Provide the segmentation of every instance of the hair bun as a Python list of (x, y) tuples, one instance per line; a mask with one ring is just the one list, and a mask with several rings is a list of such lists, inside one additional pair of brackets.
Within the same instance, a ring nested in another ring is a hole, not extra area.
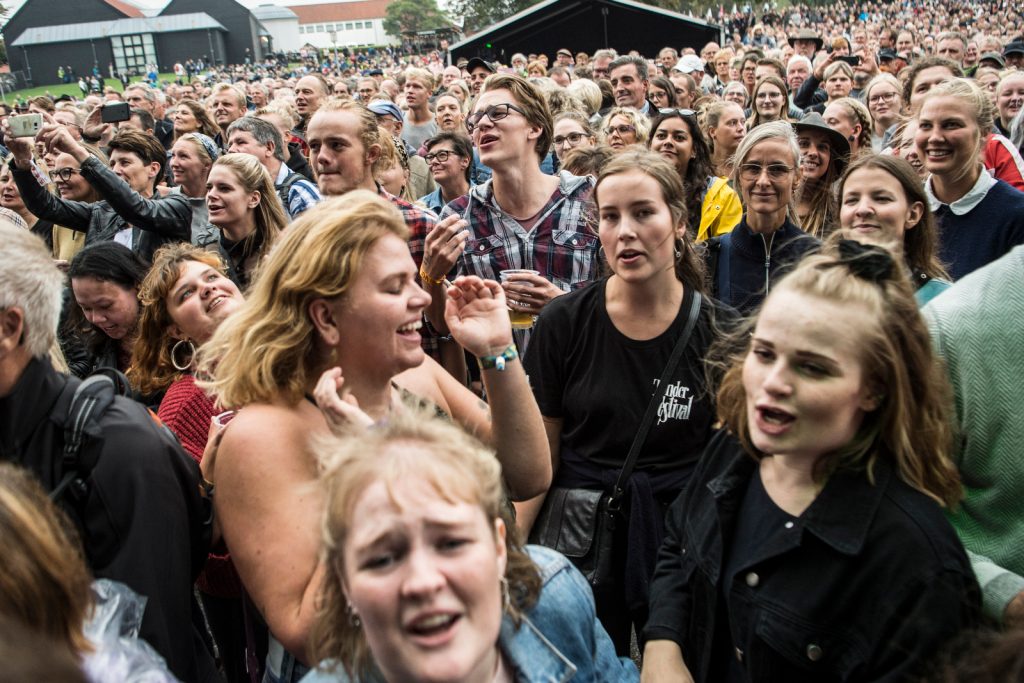
[(873, 245), (863, 244), (857, 241), (843, 239), (838, 244), (839, 262), (847, 267), (856, 276), (880, 285), (893, 278), (897, 271), (896, 264), (890, 252), (883, 248)]

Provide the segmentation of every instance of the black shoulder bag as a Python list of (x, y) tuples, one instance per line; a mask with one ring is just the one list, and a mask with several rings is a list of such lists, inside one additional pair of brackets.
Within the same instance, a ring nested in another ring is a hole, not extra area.
[(653, 393), (624, 463), (611, 492), (580, 488), (551, 487), (531, 531), (529, 541), (558, 551), (568, 557), (584, 575), (596, 595), (616, 589), (612, 568), (613, 537), (616, 525), (622, 517), (621, 508), (626, 486), (656, 415), (661, 396), (677, 366), (692, 334), (699, 316), (702, 299), (700, 292), (694, 292), (687, 322), (664, 369), (657, 387)]

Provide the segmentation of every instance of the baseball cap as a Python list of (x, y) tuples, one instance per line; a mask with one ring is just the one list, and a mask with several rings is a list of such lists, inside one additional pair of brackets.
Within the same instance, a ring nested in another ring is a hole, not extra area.
[(1024, 54), (1024, 42), (1018, 41), (1013, 41), (1004, 46), (1003, 53), (1002, 53), (1004, 57), (1014, 54)]
[(888, 48), (882, 48), (878, 54), (879, 62), (886, 61), (890, 61), (896, 59), (898, 55), (894, 49)]
[(482, 67), (491, 73), (495, 73), (495, 69), (493, 65), (479, 57), (472, 57), (467, 64), (466, 68), (471, 74), (477, 67)]
[(1005, 67), (1005, 60), (1002, 55), (996, 52), (983, 53), (979, 60), (979, 63), (987, 61), (992, 61), (996, 63), (1000, 69)]
[(385, 100), (374, 100), (368, 104), (368, 109), (376, 115), (381, 116), (390, 116), (400, 122), (404, 122), (404, 118), (398, 106), (392, 102)]
[(697, 71), (703, 71), (705, 67), (704, 62), (697, 55), (684, 55), (673, 68), (673, 70), (688, 74)]

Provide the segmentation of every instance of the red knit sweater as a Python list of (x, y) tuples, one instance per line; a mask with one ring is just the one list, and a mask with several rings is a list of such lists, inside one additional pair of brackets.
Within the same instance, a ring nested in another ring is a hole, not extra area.
[[(159, 407), (158, 416), (177, 437), (185, 450), (199, 463), (202, 458), (207, 442), (212, 418), (215, 413), (215, 400), (196, 386), (194, 376), (186, 374), (169, 387)], [(197, 580), (197, 584), (202, 591), (218, 597), (237, 597), (241, 596), (239, 579), (228, 554), (219, 555), (211, 552), (204, 570)]]
[(169, 387), (159, 407), (158, 416), (178, 438), (184, 448), (196, 461), (200, 462), (207, 443), (212, 418), (215, 413), (214, 400), (197, 387), (193, 376), (186, 374)]

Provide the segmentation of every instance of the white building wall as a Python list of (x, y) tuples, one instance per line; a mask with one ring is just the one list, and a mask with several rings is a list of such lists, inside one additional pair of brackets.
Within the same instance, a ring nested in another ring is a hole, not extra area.
[(261, 20), (263, 25), (272, 36), (274, 49), (277, 51), (298, 51), (304, 43), (299, 33), (299, 26), (297, 17), (288, 19)]
[[(327, 48), (351, 46), (396, 44), (400, 42), (386, 34), (383, 25), (383, 17), (374, 19), (328, 22), (300, 25), (298, 31), (298, 39), (302, 45), (308, 43), (319, 48)], [(335, 31), (336, 43), (331, 41), (331, 29)]]

